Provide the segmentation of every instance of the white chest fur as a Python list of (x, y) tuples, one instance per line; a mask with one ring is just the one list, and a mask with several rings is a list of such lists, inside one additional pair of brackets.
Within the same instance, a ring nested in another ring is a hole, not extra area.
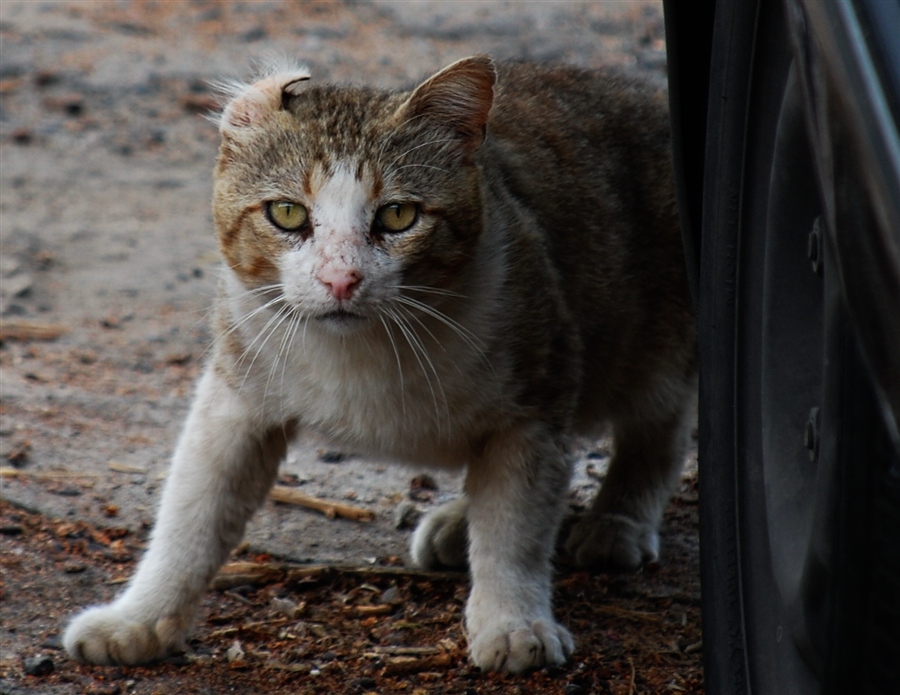
[(351, 450), (424, 464), (450, 466), (464, 464), (471, 439), (479, 434), (501, 398), (500, 380), (480, 337), (468, 327), (436, 321), (400, 326), (389, 321), (370, 320), (354, 330), (342, 333), (319, 326), (318, 319), (280, 314), (278, 306), (252, 313), (262, 302), (243, 291), (234, 291), (228, 307), (233, 316), (249, 316), (238, 328), (246, 352), (233, 363), (234, 380), (246, 398), (251, 399), (264, 420), (273, 424), (294, 419)]

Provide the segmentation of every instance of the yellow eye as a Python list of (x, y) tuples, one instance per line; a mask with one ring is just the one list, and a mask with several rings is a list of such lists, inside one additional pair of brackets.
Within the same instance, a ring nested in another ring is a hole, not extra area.
[(268, 218), (275, 226), (285, 231), (296, 231), (301, 229), (307, 225), (309, 218), (307, 209), (300, 204), (288, 201), (274, 201), (267, 203), (266, 208)]
[(418, 215), (418, 210), (416, 205), (409, 203), (391, 203), (380, 208), (376, 213), (375, 219), (377, 227), (383, 231), (392, 232), (401, 232), (406, 230), (413, 226), (417, 219)]

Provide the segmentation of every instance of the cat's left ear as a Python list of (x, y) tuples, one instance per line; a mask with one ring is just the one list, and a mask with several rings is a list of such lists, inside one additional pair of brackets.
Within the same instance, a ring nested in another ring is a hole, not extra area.
[(227, 89), (233, 95), (225, 107), (219, 123), (220, 131), (223, 136), (237, 136), (248, 129), (262, 124), (271, 113), (282, 109), (287, 98), (296, 94), (302, 84), (310, 78), (310, 72), (303, 67), (291, 70), (279, 72), (263, 78), (249, 85), (239, 85)]
[(420, 118), (432, 119), (436, 125), (452, 128), (460, 137), (467, 149), (474, 150), (483, 142), (488, 116), (493, 102), (496, 73), (493, 62), (489, 56), (479, 55), (460, 60), (443, 69), (416, 88), (397, 113), (401, 123)]

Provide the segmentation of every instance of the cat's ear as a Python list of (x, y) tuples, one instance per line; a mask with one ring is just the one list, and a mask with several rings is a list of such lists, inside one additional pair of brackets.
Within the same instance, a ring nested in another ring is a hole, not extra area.
[(236, 136), (247, 129), (262, 124), (269, 114), (282, 109), (286, 100), (291, 96), (298, 94), (303, 82), (307, 81), (311, 76), (306, 68), (297, 68), (292, 70), (279, 72), (263, 78), (249, 85), (225, 86), (231, 97), (224, 109), (219, 122), (220, 132), (224, 135)]
[(397, 113), (401, 123), (420, 118), (431, 119), (442, 126), (448, 126), (458, 133), (467, 149), (475, 150), (484, 139), (488, 116), (493, 102), (496, 74), (493, 62), (488, 56), (479, 55), (460, 60), (443, 69), (416, 88)]

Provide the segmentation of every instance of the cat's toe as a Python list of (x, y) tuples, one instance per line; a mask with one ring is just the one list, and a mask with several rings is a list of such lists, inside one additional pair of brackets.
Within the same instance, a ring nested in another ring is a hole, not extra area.
[(538, 620), (528, 625), (512, 628), (503, 625), (484, 630), (472, 639), (470, 646), (470, 658), (475, 665), (486, 671), (503, 671), (511, 673), (519, 673), (549, 665), (558, 665), (564, 663), (574, 650), (574, 642), (568, 630), (550, 620)]
[(147, 625), (129, 618), (122, 610), (113, 606), (99, 606), (88, 609), (79, 615), (70, 623), (63, 637), (63, 644), (70, 656), (82, 662), (94, 664), (112, 664), (131, 665), (149, 662), (162, 657), (181, 639), (166, 628), (166, 620), (158, 621), (156, 626)]
[(421, 521), (414, 532), (411, 543), (411, 557), (416, 566), (427, 569), (465, 569), (468, 565), (468, 531), (467, 516), (468, 501), (464, 496), (439, 507), (426, 515)]
[(566, 550), (578, 566), (583, 568), (604, 569), (636, 570), (646, 563), (655, 561), (658, 557), (659, 540), (656, 530), (652, 525), (639, 522), (627, 516), (615, 514), (605, 514), (598, 517), (587, 514), (573, 528), (566, 543)]

